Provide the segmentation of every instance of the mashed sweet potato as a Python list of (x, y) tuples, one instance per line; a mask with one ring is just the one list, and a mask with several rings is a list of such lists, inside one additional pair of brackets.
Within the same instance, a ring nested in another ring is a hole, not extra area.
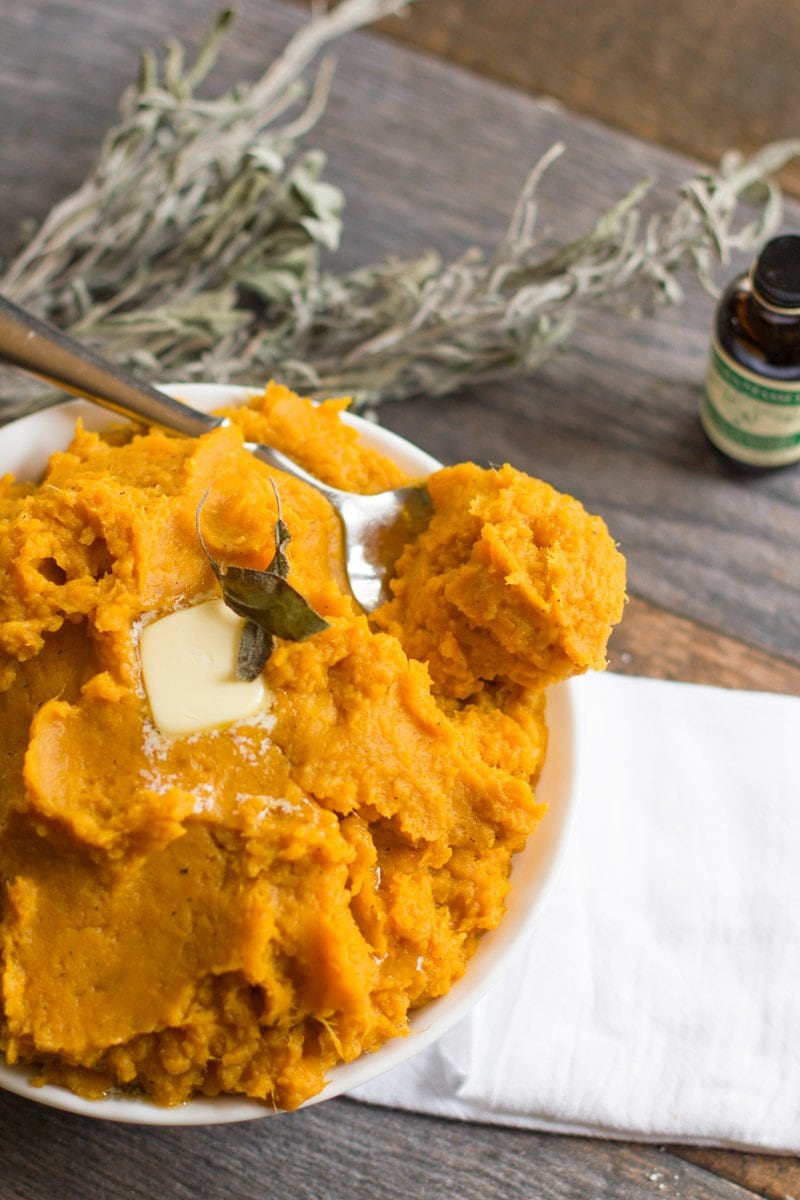
[(604, 667), (609, 627), (621, 617), (624, 589), (625, 561), (610, 541), (604, 521), (586, 513), (577, 500), (506, 465), (490, 472), (468, 463), (439, 471), (428, 483), (435, 511), (429, 527), (416, 542), (408, 546), (399, 562), (394, 597), (378, 616), (379, 625), (399, 638), (410, 656), (426, 662), (437, 690), (464, 699), (497, 681), (540, 689), (574, 674)]
[[(329, 1069), (405, 1032), (410, 1011), (448, 990), (460, 977), (481, 935), (502, 919), (511, 860), (543, 814), (532, 790), (546, 751), (543, 686), (603, 662), (606, 639), (624, 601), (623, 561), (602, 523), (550, 488), (511, 470), (445, 469), (430, 481), (435, 513), (430, 529), (401, 561), (395, 597), (371, 623), (352, 604), (343, 581), (336, 519), (320, 495), (256, 461), (242, 447), (243, 439), (271, 440), (334, 485), (369, 492), (404, 481), (402, 474), (339, 421), (340, 403), (313, 406), (274, 384), (248, 409), (230, 411), (233, 425), (196, 440), (149, 432), (98, 436), (79, 427), (69, 450), (54, 454), (41, 484), (0, 483), (0, 1045), (8, 1062), (29, 1063), (33, 1075), (93, 1097), (126, 1087), (169, 1105), (198, 1094), (243, 1093), (291, 1109), (321, 1089)], [(154, 728), (142, 682), (138, 641), (143, 622), (219, 593), (196, 533), (195, 514), (204, 494), (203, 537), (215, 559), (264, 570), (274, 551), (273, 474), (288, 528), (291, 581), (329, 625), (304, 642), (281, 641), (264, 668), (269, 703), (254, 717), (170, 739)]]

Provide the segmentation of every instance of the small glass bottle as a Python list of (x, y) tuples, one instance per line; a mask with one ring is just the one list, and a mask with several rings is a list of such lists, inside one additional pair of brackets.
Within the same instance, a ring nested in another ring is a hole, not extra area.
[(748, 274), (734, 280), (720, 300), (700, 411), (701, 424), (712, 443), (732, 460), (758, 467), (780, 467), (800, 460), (800, 234), (775, 237), (765, 245)]

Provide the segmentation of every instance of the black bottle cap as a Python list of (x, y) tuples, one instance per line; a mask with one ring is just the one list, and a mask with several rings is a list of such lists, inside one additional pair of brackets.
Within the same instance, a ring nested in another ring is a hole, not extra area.
[(756, 261), (752, 276), (753, 291), (768, 304), (781, 308), (800, 308), (800, 235), (784, 235), (772, 239), (765, 246)]

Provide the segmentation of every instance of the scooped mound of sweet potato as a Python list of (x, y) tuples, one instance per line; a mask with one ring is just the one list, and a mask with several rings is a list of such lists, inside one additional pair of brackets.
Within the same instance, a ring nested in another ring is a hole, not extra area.
[(577, 500), (508, 466), (486, 471), (473, 464), (463, 464), (439, 471), (428, 481), (435, 511), (428, 530), (403, 552), (393, 586), (394, 598), (377, 614), (378, 623), (400, 640), (411, 656), (427, 663), (437, 691), (464, 699), (497, 682), (539, 689), (590, 668), (602, 669), (610, 629), (621, 618), (625, 592), (625, 563), (601, 518), (589, 515)]

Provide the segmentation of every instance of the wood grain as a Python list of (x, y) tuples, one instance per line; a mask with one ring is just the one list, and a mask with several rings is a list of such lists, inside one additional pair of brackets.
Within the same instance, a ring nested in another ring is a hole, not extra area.
[(800, 1162), (796, 1158), (768, 1156), (711, 1149), (682, 1147), (674, 1151), (678, 1156), (757, 1194), (767, 1200), (796, 1200), (800, 1193)]
[(200, 1200), (262, 1200), (266, 1196), (296, 1200), (528, 1200), (603, 1200), (745, 1200), (750, 1193), (665, 1148), (538, 1134), (506, 1128), (446, 1121), (338, 1100), (294, 1114), (233, 1126), (192, 1129), (137, 1129), (61, 1114), (0, 1093), (0, 1189), (5, 1200), (86, 1200), (114, 1195), (129, 1200)]
[[(587, 114), (617, 128), (713, 163), (731, 148), (750, 151), (769, 141), (800, 136), (800, 111), (796, 84), (797, 50), (800, 40), (800, 5), (770, 4), (763, 0), (674, 0), (668, 4), (655, 4), (650, 0), (607, 0), (602, 5), (589, 0), (502, 0), (440, 0), (414, 5), (405, 19), (387, 22), (384, 29), (392, 37), (537, 96), (552, 96), (574, 111)], [(786, 186), (800, 195), (800, 165), (793, 163), (782, 176)]]
[(800, 667), (767, 654), (725, 635), (632, 597), (627, 604), (623, 619), (612, 635), (609, 648), (609, 669), (617, 673), (690, 682), (714, 686), (798, 695), (800, 691)]

